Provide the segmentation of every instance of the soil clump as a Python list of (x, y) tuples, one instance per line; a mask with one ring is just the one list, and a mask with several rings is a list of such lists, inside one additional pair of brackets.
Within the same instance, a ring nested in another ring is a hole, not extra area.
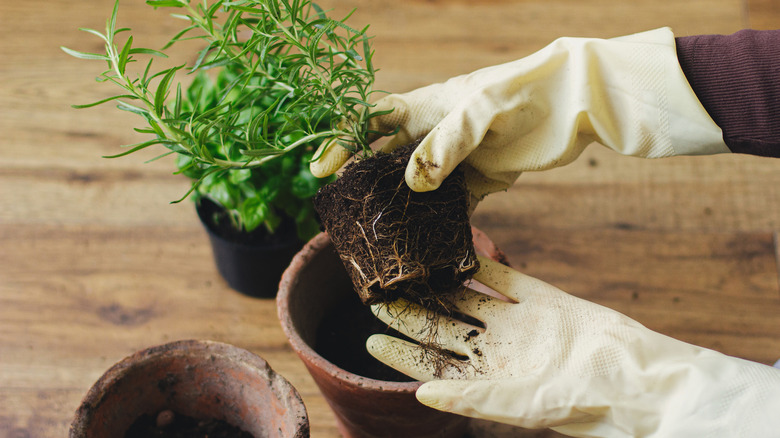
[(315, 208), (341, 259), (363, 304), (367, 305), (394, 301), (400, 297), (419, 304), (427, 309), (446, 312), (451, 307), (450, 296), (467, 282), (479, 268), (473, 243), (468, 213), (469, 198), (462, 171), (458, 168), (450, 174), (436, 191), (414, 193), (405, 182), (405, 173), (411, 154), (420, 142), (397, 148), (392, 154), (379, 153), (372, 157), (359, 160), (349, 165), (335, 182), (321, 188), (314, 200)]

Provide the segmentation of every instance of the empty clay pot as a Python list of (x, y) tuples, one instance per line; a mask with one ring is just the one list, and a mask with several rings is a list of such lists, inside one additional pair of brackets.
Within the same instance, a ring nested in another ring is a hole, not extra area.
[[(358, 299), (348, 275), (327, 234), (321, 233), (306, 244), (296, 256), (282, 277), (277, 298), (277, 305), (280, 321), (292, 347), (302, 360), (335, 414), (340, 432), (345, 438), (390, 437), (460, 437), (466, 432), (467, 418), (427, 408), (416, 400), (415, 392), (422, 382), (403, 382), (372, 379), (347, 371), (324, 358), (315, 348), (319, 326), (329, 312), (351, 294)], [(481, 231), (473, 229), (475, 246), (478, 253), (505, 262), (505, 257)], [(366, 348), (362, 345), (354, 348)]]
[(257, 437), (306, 438), (310, 435), (308, 417), (300, 395), (283, 377), (275, 373), (263, 359), (247, 351), (231, 345), (207, 341), (190, 340), (175, 342), (146, 349), (124, 359), (108, 370), (88, 392), (77, 411), (70, 430), (70, 438), (121, 438), (135, 421), (144, 414), (155, 415), (162, 410), (169, 410), (198, 419), (214, 419), (224, 421)]

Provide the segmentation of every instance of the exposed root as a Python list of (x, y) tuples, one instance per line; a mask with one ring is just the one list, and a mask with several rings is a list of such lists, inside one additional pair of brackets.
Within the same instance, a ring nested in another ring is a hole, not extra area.
[(452, 173), (436, 191), (420, 193), (411, 191), (405, 183), (404, 174), (411, 152), (416, 148), (416, 143), (390, 154), (380, 155), (351, 164), (337, 181), (321, 189), (315, 200), (315, 207), (341, 258), (363, 303), (370, 304), (393, 301), (401, 297), (430, 309), (447, 310), (448, 300), (441, 296), (455, 293), (478, 270), (478, 262), (474, 251), (468, 215), (468, 194), (462, 172), (458, 170)]
[[(476, 366), (471, 362), (470, 357), (446, 349), (439, 337), (439, 329), (442, 323), (441, 319), (445, 317), (442, 313), (409, 305), (401, 309), (393, 315), (394, 323), (390, 325), (396, 329), (403, 323), (405, 314), (412, 312), (425, 312), (423, 316), (427, 320), (421, 332), (414, 333), (413, 338), (402, 337), (421, 346), (419, 359), (421, 368), (429, 368), (436, 379), (445, 378), (449, 375), (465, 373), (467, 368), (471, 368), (472, 374), (477, 372)], [(475, 328), (473, 337), (479, 333)], [(446, 304), (442, 304), (443, 308), (451, 307)], [(401, 332), (410, 332), (401, 328)], [(458, 316), (449, 314), (445, 316)], [(474, 354), (482, 354), (475, 351)]]

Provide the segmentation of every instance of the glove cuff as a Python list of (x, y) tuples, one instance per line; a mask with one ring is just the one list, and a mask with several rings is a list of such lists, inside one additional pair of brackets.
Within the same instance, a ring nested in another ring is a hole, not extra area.
[(624, 151), (631, 155), (653, 158), (676, 155), (705, 155), (731, 152), (724, 143), (722, 130), (712, 119), (692, 89), (677, 59), (674, 34), (668, 27), (613, 39), (612, 41), (642, 44), (642, 49), (627, 52), (631, 71), (628, 76), (634, 82), (628, 87), (634, 92), (635, 110), (633, 123), (637, 126), (641, 136), (638, 140), (637, 151)]

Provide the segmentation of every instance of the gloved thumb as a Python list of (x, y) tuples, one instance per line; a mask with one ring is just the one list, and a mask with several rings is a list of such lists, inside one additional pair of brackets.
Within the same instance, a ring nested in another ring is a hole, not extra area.
[(331, 138), (322, 142), (314, 156), (315, 160), (310, 163), (310, 171), (315, 177), (322, 178), (332, 175), (348, 161), (352, 154), (344, 147), (340, 145), (337, 138)]
[(438, 380), (425, 383), (416, 392), (417, 399), (423, 404), (435, 409), (475, 418), (479, 418), (527, 428), (543, 428), (559, 426), (571, 423), (582, 423), (590, 421), (607, 407), (599, 408), (588, 402), (589, 408), (581, 409), (580, 394), (572, 390), (577, 386), (552, 384), (548, 386), (541, 386), (538, 378), (526, 378), (507, 380)]

